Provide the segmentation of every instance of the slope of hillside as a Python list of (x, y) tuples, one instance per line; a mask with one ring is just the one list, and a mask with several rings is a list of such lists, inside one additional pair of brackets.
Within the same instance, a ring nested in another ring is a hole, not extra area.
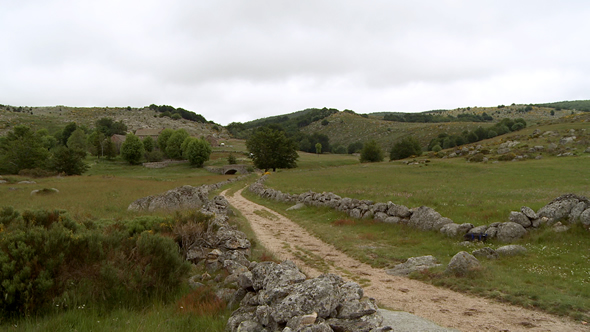
[(90, 128), (94, 127), (96, 120), (106, 117), (125, 123), (130, 132), (143, 128), (170, 128), (175, 130), (183, 128), (194, 136), (210, 136), (228, 138), (228, 133), (223, 127), (215, 124), (194, 122), (183, 119), (175, 120), (169, 117), (159, 117), (157, 112), (148, 108), (96, 107), (77, 107), (56, 106), (52, 107), (22, 107), (19, 112), (0, 108), (0, 135), (3, 135), (13, 127), (20, 124), (28, 125), (34, 129), (47, 128), (51, 132), (63, 128), (68, 122), (75, 122), (79, 125), (85, 125)]
[(300, 129), (307, 134), (318, 133), (328, 135), (332, 146), (341, 145), (346, 146), (357, 141), (364, 142), (374, 139), (387, 151), (395, 142), (405, 137), (410, 136), (416, 137), (424, 148), (430, 141), (441, 133), (446, 133), (450, 135), (457, 135), (466, 130), (471, 131), (480, 126), (484, 128), (491, 127), (500, 120), (506, 118), (514, 119), (519, 118), (524, 118), (529, 126), (562, 122), (579, 115), (583, 117), (585, 113), (569, 110), (556, 111), (551, 108), (531, 106), (528, 110), (523, 104), (514, 106), (469, 108), (444, 111), (433, 111), (443, 116), (451, 116), (456, 117), (460, 114), (468, 114), (480, 115), (486, 113), (495, 119), (491, 122), (449, 122), (425, 123), (388, 121), (382, 120), (383, 112), (379, 116), (373, 115), (368, 117), (346, 112), (341, 112), (328, 116), (328, 125), (322, 125), (320, 120)]
[(386, 121), (369, 117), (365, 118), (361, 116), (344, 112), (340, 112), (327, 118), (329, 124), (323, 125), (319, 121), (301, 129), (304, 133), (309, 134), (317, 132), (328, 136), (332, 146), (342, 145), (346, 146), (351, 143), (358, 142), (366, 142), (373, 139), (377, 141), (384, 149), (388, 150), (396, 141), (407, 136), (412, 136), (417, 138), (420, 142), (422, 146), (427, 146), (431, 139), (436, 137), (439, 133), (444, 132), (451, 134), (459, 134), (465, 130), (473, 130), (480, 126), (491, 126), (491, 124), (481, 123), (462, 122), (436, 123), (413, 123)]

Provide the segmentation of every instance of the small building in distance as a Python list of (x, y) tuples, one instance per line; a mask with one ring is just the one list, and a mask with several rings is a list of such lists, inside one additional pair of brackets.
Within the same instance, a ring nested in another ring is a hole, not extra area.
[(149, 128), (143, 128), (141, 129), (137, 129), (135, 133), (135, 135), (139, 137), (141, 141), (142, 140), (147, 137), (151, 137), (152, 139), (157, 140), (158, 136), (162, 132), (164, 128), (159, 128), (155, 129)]
[(117, 154), (121, 152), (120, 151), (122, 145), (125, 141), (126, 140), (126, 136), (124, 135), (115, 134), (111, 136), (111, 142), (114, 143), (116, 148)]

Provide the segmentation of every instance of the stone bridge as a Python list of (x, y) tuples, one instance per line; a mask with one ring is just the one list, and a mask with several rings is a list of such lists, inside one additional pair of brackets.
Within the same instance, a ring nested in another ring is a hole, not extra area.
[(247, 174), (249, 173), (247, 169), (250, 165), (237, 164), (233, 164), (235, 165), (227, 165), (219, 167), (207, 167), (207, 170), (214, 173), (222, 174), (226, 175), (237, 174)]

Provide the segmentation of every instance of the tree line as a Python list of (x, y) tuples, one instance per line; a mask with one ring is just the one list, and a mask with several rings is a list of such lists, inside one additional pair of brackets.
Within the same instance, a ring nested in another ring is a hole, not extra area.
[(447, 133), (441, 133), (435, 138), (431, 140), (428, 146), (428, 150), (437, 152), (443, 149), (446, 149), (466, 144), (473, 143), (486, 139), (491, 138), (511, 132), (520, 130), (526, 127), (526, 122), (524, 119), (520, 118), (514, 120), (506, 118), (488, 128), (479, 127), (472, 131), (465, 130), (459, 135), (450, 135)]
[(455, 117), (451, 115), (443, 116), (438, 114), (418, 113), (391, 113), (383, 115), (383, 120), (390, 121), (402, 122), (421, 123), (430, 123), (453, 122), (488, 122), (493, 121), (493, 117), (489, 115), (484, 111), (481, 115), (468, 113), (459, 114)]
[(160, 118), (165, 116), (170, 117), (174, 119), (178, 119), (182, 118), (191, 121), (202, 123), (207, 123), (207, 120), (201, 115), (187, 110), (182, 108), (176, 108), (172, 106), (166, 105), (158, 105), (152, 104), (147, 107), (150, 109), (160, 113)]
[(131, 164), (138, 164), (144, 161), (159, 161), (165, 158), (188, 160), (192, 166), (202, 167), (203, 163), (208, 160), (211, 153), (211, 145), (205, 140), (192, 137), (183, 129), (176, 130), (164, 129), (157, 141), (150, 137), (146, 137), (143, 141), (133, 133), (126, 134), (126, 138), (119, 151), (116, 145), (111, 138), (115, 134), (124, 135), (129, 128), (121, 121), (117, 122), (109, 118), (103, 118), (96, 121), (93, 129), (79, 125), (74, 122), (68, 123), (63, 129), (51, 134), (44, 128), (35, 131), (29, 127), (24, 125), (15, 126), (6, 136), (0, 137), (0, 174), (18, 174), (40, 176), (46, 176), (54, 174), (81, 175), (90, 167), (83, 161), (89, 154), (99, 158), (114, 159), (120, 154), (123, 159)]

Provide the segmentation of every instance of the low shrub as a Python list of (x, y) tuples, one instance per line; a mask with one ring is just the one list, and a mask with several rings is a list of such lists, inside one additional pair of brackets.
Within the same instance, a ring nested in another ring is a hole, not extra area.
[(340, 220), (335, 220), (332, 224), (335, 226), (346, 226), (355, 225), (355, 221), (350, 219), (338, 219)]
[(164, 157), (163, 153), (159, 150), (153, 150), (149, 152), (146, 152), (145, 154), (145, 158), (147, 162), (159, 162), (163, 160), (164, 158)]
[(468, 161), (473, 162), (483, 162), (484, 158), (484, 155), (482, 153), (478, 153), (474, 155), (469, 157), (468, 160)]
[(48, 177), (55, 176), (58, 174), (55, 172), (46, 170), (39, 168), (35, 168), (33, 169), (23, 169), (18, 172), (18, 175), (21, 176), (35, 178), (43, 178)]
[(498, 157), (498, 160), (501, 161), (510, 161), (516, 158), (516, 155), (513, 153), (507, 153)]
[(130, 305), (141, 306), (151, 297), (167, 298), (176, 292), (189, 271), (190, 265), (180, 256), (178, 246), (172, 238), (158, 234), (171, 228), (159, 218), (151, 217), (136, 218), (126, 227), (123, 221), (104, 227), (98, 227), (93, 223), (80, 224), (71, 219), (64, 211), (25, 211), (21, 214), (11, 208), (1, 208), (0, 213), (0, 281), (0, 315), (17, 315), (41, 313), (52, 308), (73, 308), (82, 304), (94, 303), (96, 307), (111, 308)]

